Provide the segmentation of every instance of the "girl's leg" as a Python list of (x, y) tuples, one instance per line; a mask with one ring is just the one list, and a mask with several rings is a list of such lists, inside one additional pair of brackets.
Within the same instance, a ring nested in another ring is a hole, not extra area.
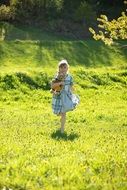
[(61, 127), (61, 133), (64, 133), (65, 124), (66, 120), (66, 113), (61, 113), (61, 119), (60, 117)]

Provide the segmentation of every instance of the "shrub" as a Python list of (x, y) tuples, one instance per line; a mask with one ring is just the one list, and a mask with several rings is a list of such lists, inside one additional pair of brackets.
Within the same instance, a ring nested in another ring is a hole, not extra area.
[(35, 78), (35, 80), (40, 88), (41, 88), (45, 90), (49, 90), (50, 88), (50, 83), (51, 79), (49, 77), (46, 73), (40, 72)]
[(42, 72), (38, 73), (37, 74), (33, 76), (29, 76), (25, 73), (18, 72), (14, 74), (7, 74), (4, 76), (0, 76), (0, 88), (2, 88), (4, 90), (21, 89), (38, 89), (49, 90), (50, 88), (50, 83), (51, 79), (47, 74)]
[(15, 75), (10, 75), (9, 74), (5, 75), (2, 79), (2, 77), (0, 78), (1, 84), (0, 86), (5, 90), (16, 89), (20, 86), (20, 83), (18, 79)]
[(3, 5), (1, 5), (0, 8), (0, 21), (6, 21), (13, 20), (15, 16), (15, 12), (14, 8), (9, 6)]

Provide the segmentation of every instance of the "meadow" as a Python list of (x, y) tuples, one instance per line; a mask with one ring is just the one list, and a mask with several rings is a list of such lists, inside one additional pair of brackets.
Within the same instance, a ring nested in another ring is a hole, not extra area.
[[(21, 37), (26, 35), (24, 30), (14, 28), (14, 34), (10, 32), (7, 39), (0, 43), (0, 140), (0, 190), (85, 190), (127, 190), (127, 91), (127, 68), (126, 61), (127, 55), (126, 50), (119, 47), (107, 47), (101, 43), (92, 40), (82, 41), (76, 41), (69, 39), (61, 39), (56, 36), (45, 35), (36, 31), (29, 32), (30, 40)], [(70, 71), (74, 78), (75, 84), (75, 93), (79, 95), (80, 99), (80, 103), (76, 110), (67, 114), (66, 130), (64, 135), (61, 135), (58, 129), (60, 124), (59, 117), (53, 115), (51, 107), (52, 96), (50, 92), (50, 82), (56, 71), (58, 61), (63, 57), (68, 59), (70, 63)], [(39, 41), (34, 38), (37, 33), (39, 37)]]

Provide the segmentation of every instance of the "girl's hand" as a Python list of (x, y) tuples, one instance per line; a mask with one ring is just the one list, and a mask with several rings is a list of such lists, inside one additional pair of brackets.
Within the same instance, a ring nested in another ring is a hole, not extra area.
[(53, 92), (54, 95), (58, 95), (60, 93), (56, 91)]

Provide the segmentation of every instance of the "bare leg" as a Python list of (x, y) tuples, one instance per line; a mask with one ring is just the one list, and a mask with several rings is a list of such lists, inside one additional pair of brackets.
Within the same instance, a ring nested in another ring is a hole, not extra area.
[(66, 113), (61, 113), (61, 119), (60, 117), (61, 127), (61, 133), (64, 133), (65, 124), (66, 120)]

